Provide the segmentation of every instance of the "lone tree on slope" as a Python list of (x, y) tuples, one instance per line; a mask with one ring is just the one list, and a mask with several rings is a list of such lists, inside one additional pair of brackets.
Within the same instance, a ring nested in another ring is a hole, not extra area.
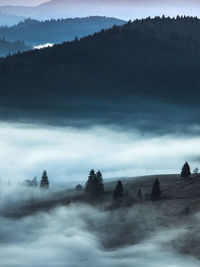
[(114, 190), (113, 195), (114, 200), (116, 200), (123, 197), (123, 186), (121, 181), (118, 181), (118, 182)]
[(46, 170), (44, 170), (41, 181), (40, 186), (42, 188), (48, 189), (49, 187), (49, 183)]
[(157, 178), (154, 182), (152, 189), (151, 196), (151, 200), (159, 200), (161, 197), (161, 193), (160, 184)]
[(182, 168), (181, 175), (181, 177), (189, 177), (191, 174), (190, 167), (188, 163), (189, 162), (185, 162), (185, 163)]

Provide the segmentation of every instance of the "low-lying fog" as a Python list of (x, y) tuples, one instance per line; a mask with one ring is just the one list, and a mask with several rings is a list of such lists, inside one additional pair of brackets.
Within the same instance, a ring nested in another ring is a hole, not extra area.
[(36, 49), (41, 49), (49, 47), (51, 47), (55, 44), (51, 43), (45, 43), (47, 44), (42, 44), (34, 46), (33, 48)]
[[(0, 266), (5, 267), (101, 267), (186, 267), (195, 267), (200, 266), (199, 260), (191, 256), (178, 253), (183, 251), (188, 234), (191, 238), (191, 230), (185, 223), (178, 227), (164, 227), (159, 222), (160, 211), (149, 201), (129, 207), (111, 210), (92, 207), (86, 204), (72, 203), (63, 207), (58, 206), (48, 211), (33, 212), (34, 203), (40, 204), (47, 198), (54, 201), (55, 194), (44, 192), (37, 188), (21, 186), (19, 182), (36, 175), (40, 177), (44, 168), (48, 171), (50, 186), (55, 183), (73, 181), (86, 181), (89, 170), (93, 168), (102, 170), (104, 177), (130, 176), (157, 173), (168, 173), (179, 172), (184, 160), (190, 160), (192, 168), (198, 165), (200, 136), (158, 136), (144, 135), (136, 131), (120, 131), (114, 128), (94, 127), (89, 129), (61, 128), (46, 127), (20, 124), (0, 124), (0, 172), (3, 181), (0, 185)], [(193, 226), (196, 230), (195, 238), (198, 238), (200, 216), (197, 215)], [(21, 216), (28, 207), (28, 216)], [(111, 200), (107, 200), (106, 205), (110, 205)], [(20, 217), (12, 217), (16, 213)]]
[(89, 172), (93, 168), (96, 170), (100, 169), (103, 173), (104, 178), (157, 174), (178, 173), (186, 159), (190, 162), (192, 169), (199, 165), (199, 154), (200, 136), (168, 135), (164, 136), (142, 135), (142, 133), (135, 131), (124, 131), (113, 128), (95, 127), (88, 129), (45, 127), (21, 124), (8, 124), (0, 123), (0, 179), (6, 181), (7, 183), (8, 179), (11, 183), (23, 181), (25, 179), (30, 179), (36, 176), (39, 180), (44, 169), (46, 169), (51, 183), (80, 181), (85, 182)]
[[(0, 217), (0, 258), (2, 267), (51, 267), (94, 267), (164, 267), (196, 267), (200, 265), (199, 261), (193, 257), (179, 254), (172, 246), (173, 241), (187, 234), (188, 230), (183, 227), (178, 229), (150, 229), (156, 227), (156, 215), (153, 209), (146, 208), (140, 209), (133, 207), (125, 211), (119, 210), (104, 212), (85, 205), (71, 205), (68, 207), (62, 207), (55, 209), (49, 213), (40, 213), (19, 219), (9, 219)], [(123, 246), (116, 246), (123, 240)], [(139, 238), (139, 241), (133, 242)], [(144, 237), (140, 239), (140, 236)]]

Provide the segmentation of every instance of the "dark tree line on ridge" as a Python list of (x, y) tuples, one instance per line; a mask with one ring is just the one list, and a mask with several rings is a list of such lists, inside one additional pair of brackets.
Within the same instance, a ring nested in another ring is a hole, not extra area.
[[(96, 174), (93, 168), (90, 172), (88, 179), (85, 186), (85, 190), (86, 194), (87, 194), (94, 199), (97, 199), (103, 196), (104, 192), (104, 187), (102, 174), (99, 170)], [(161, 199), (162, 191), (161, 189), (159, 180), (156, 178), (153, 184), (150, 196), (150, 199), (153, 201), (159, 200)], [(119, 180), (116, 185), (113, 191), (113, 199), (116, 200), (122, 199), (124, 196), (124, 187), (122, 181)], [(183, 166), (181, 172), (181, 177), (190, 177), (191, 173), (189, 165), (187, 161)], [(139, 187), (137, 194), (137, 199), (142, 201), (143, 197), (142, 190)], [(82, 191), (83, 187), (79, 184), (76, 188), (77, 191)], [(194, 174), (196, 174), (195, 172), (194, 170)]]
[[(183, 121), (186, 125), (186, 120), (199, 122), (198, 112), (200, 99), (200, 81), (199, 77), (200, 61), (200, 45), (199, 41), (200, 19), (188, 17), (179, 17), (172, 19), (163, 17), (161, 18), (138, 20), (126, 24), (122, 26), (116, 26), (87, 37), (52, 47), (35, 51), (31, 51), (4, 59), (0, 59), (0, 102), (1, 110), (0, 115), (9, 117), (15, 116), (38, 119), (45, 118), (49, 121), (55, 120), (70, 119), (100, 119), (104, 121), (126, 123), (144, 119), (148, 122), (154, 115), (158, 120), (153, 119), (154, 125), (157, 120), (160, 126), (163, 121), (163, 117), (174, 127), (169, 119)], [(180, 117), (174, 116), (178, 104)], [(185, 113), (189, 108), (193, 114), (188, 118), (189, 112)], [(4, 112), (5, 108), (14, 112)]]
[[(97, 200), (103, 197), (105, 192), (104, 188), (104, 184), (103, 177), (101, 171), (96, 172), (92, 169), (89, 174), (84, 190), (86, 195), (88, 195), (91, 199), (96, 200)], [(153, 184), (150, 196), (150, 199), (153, 201), (160, 200), (161, 198), (162, 191), (161, 189), (159, 180), (156, 178)], [(117, 201), (118, 200), (122, 200), (124, 196), (124, 187), (122, 181), (119, 180), (116, 184), (112, 194), (113, 198), (113, 200)], [(41, 180), (40, 184), (40, 188), (47, 189), (49, 189), (49, 182), (46, 170), (44, 170)], [(187, 162), (186, 161), (182, 168), (180, 177), (190, 177), (191, 173), (189, 163)], [(32, 180), (25, 180), (23, 184), (27, 186), (37, 187), (38, 183), (36, 177)], [(137, 194), (137, 199), (142, 201), (143, 197), (143, 196), (141, 188), (139, 188)], [(75, 189), (77, 191), (83, 191), (83, 188), (81, 184), (78, 184)], [(194, 174), (199, 174), (195, 172), (194, 170)]]
[(32, 48), (26, 45), (25, 45), (24, 41), (22, 41), (18, 39), (17, 40), (12, 42), (7, 40), (4, 35), (1, 39), (0, 37), (0, 57), (2, 56), (6, 56), (17, 53), (27, 51), (31, 49)]
[(92, 16), (94, 17), (81, 18), (55, 19), (40, 21), (33, 19), (26, 19), (18, 24), (11, 27), (5, 26), (0, 26), (0, 36), (4, 36), (10, 41), (23, 40), (29, 45), (33, 46), (42, 44), (47, 43), (61, 43), (65, 41), (73, 41), (76, 35), (79, 38), (98, 32), (103, 29), (111, 28), (114, 24), (121, 25), (125, 23), (125, 21), (119, 19), (96, 16)]
[[(44, 170), (42, 176), (40, 183), (40, 188), (45, 189), (49, 189), (49, 182), (46, 170)], [(28, 179), (23, 182), (23, 185), (33, 187), (37, 187), (38, 185), (37, 179), (35, 176), (32, 180), (28, 180)]]
[[(85, 192), (89, 197), (93, 199), (97, 199), (101, 198), (104, 194), (104, 187), (102, 174), (99, 170), (97, 173), (92, 169), (89, 174), (88, 179), (85, 186)], [(119, 180), (116, 185), (113, 191), (113, 200), (115, 201), (122, 200), (124, 196), (124, 188), (123, 183)], [(158, 179), (156, 179), (153, 185), (151, 194), (150, 198), (154, 201), (155, 200), (159, 200), (161, 197), (161, 192), (160, 185)], [(142, 200), (142, 198), (143, 198), (141, 189), (138, 189), (137, 198), (138, 200)], [(81, 185), (80, 184), (76, 186), (76, 191), (82, 191), (83, 189)]]

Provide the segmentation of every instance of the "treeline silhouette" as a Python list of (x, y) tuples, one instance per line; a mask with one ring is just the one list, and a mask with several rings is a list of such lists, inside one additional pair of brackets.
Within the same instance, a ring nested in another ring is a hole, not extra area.
[(40, 21), (32, 19), (27, 19), (11, 27), (5, 26), (0, 27), (0, 36), (5, 36), (9, 41), (24, 40), (28, 44), (32, 46), (47, 43), (61, 43), (65, 41), (72, 41), (76, 36), (80, 38), (99, 31), (103, 29), (111, 28), (114, 24), (121, 25), (125, 23), (125, 21), (113, 18), (94, 16), (95, 17), (77, 18), (59, 19), (55, 20), (55, 19)]
[[(97, 173), (92, 169), (89, 174), (84, 190), (87, 196), (88, 196), (90, 200), (98, 200), (102, 198), (105, 194), (102, 174), (99, 170)], [(143, 196), (141, 188), (139, 188), (137, 194), (136, 199), (139, 201), (143, 200), (143, 199), (155, 201), (161, 199), (161, 193), (162, 193), (158, 179), (155, 179), (154, 183), (153, 184), (151, 194), (144, 196)], [(117, 202), (119, 205), (122, 200), (123, 200), (124, 194), (124, 186), (121, 180), (119, 180), (116, 184), (112, 194), (113, 200)], [(83, 191), (83, 188), (80, 184), (76, 186), (76, 191)]]
[(9, 41), (3, 36), (4, 37), (0, 38), (0, 56), (7, 56), (13, 54), (15, 54), (21, 52), (27, 51), (31, 49), (32, 48), (26, 45), (25, 45), (24, 41), (17, 40), (13, 42)]
[[(152, 184), (151, 191), (145, 189), (143, 193), (142, 188), (137, 188), (137, 194), (131, 193), (131, 197), (127, 190), (128, 189), (126, 181), (124, 185), (123, 180), (117, 181), (114, 185), (113, 191), (110, 190), (110, 186), (106, 189), (105, 189), (103, 176), (100, 170), (96, 172), (92, 169), (89, 173), (87, 180), (84, 186), (80, 184), (76, 185), (75, 190), (80, 196), (79, 201), (86, 201), (90, 203), (102, 203), (106, 200), (108, 195), (111, 195), (113, 201), (111, 207), (112, 208), (123, 206), (131, 205), (135, 202), (148, 201), (157, 201), (166, 199), (168, 193), (165, 188), (165, 193), (163, 197), (162, 194), (163, 191), (160, 184), (160, 183), (157, 177)], [(35, 177), (31, 180), (25, 180), (22, 185), (30, 187), (38, 187), (38, 186), (42, 189), (49, 189), (50, 185), (46, 170), (44, 170), (39, 184), (37, 181), (37, 178)], [(180, 183), (183, 177), (188, 179), (191, 175), (190, 166), (186, 161), (181, 170), (180, 177)], [(199, 170), (195, 170), (199, 168), (195, 168), (193, 172), (193, 177), (199, 177)], [(70, 204), (70, 201), (66, 202)], [(182, 211), (187, 213), (188, 211)], [(140, 184), (140, 186), (144, 186)]]
[(200, 96), (199, 90), (200, 86), (199, 72), (200, 66), (200, 45), (199, 41), (200, 19), (190, 17), (164, 18), (157, 17), (153, 19), (149, 18), (128, 23), (122, 26), (115, 26), (109, 29), (81, 39), (76, 38), (73, 42), (68, 42), (41, 50), (28, 52), (0, 60), (0, 117), (10, 119), (18, 117), (22, 118), (37, 119), (45, 118), (49, 122), (62, 120), (71, 120), (90, 119), (120, 123), (121, 126), (126, 123), (135, 124), (145, 128), (142, 124), (151, 124), (151, 130), (156, 123), (167, 131), (170, 127), (174, 128), (181, 123), (186, 124), (199, 121), (198, 115)]
[[(49, 189), (49, 182), (46, 170), (44, 170), (41, 178), (40, 185), (39, 183), (40, 188), (47, 189)], [(31, 180), (28, 179), (23, 182), (24, 187), (25, 186), (32, 187), (36, 187), (38, 186), (37, 177), (35, 177)]]
[[(104, 196), (105, 194), (103, 178), (101, 171), (96, 172), (92, 169), (89, 174), (88, 179), (85, 185), (84, 189), (83, 186), (79, 184), (76, 187), (76, 191), (82, 191), (84, 190), (87, 195), (92, 199), (94, 200), (98, 200)], [(149, 200), (156, 201), (161, 199), (162, 191), (158, 178), (156, 178), (152, 186), (151, 192), (144, 195), (141, 188), (138, 189), (137, 194), (135, 199), (138, 201), (145, 200)], [(113, 199), (113, 200), (118, 202), (123, 200), (124, 195), (126, 195), (124, 192), (124, 186), (121, 180), (119, 180), (116, 184), (114, 189), (112, 193)], [(180, 176), (182, 178), (187, 178), (191, 176), (190, 166), (189, 165), (186, 161), (182, 168)], [(197, 167), (193, 172), (195, 176), (198, 175), (198, 169), (196, 173), (196, 171)]]

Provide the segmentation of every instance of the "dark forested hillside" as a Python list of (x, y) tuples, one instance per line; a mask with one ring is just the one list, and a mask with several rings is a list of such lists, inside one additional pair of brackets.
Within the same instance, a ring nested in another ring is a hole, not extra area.
[(19, 52), (23, 52), (31, 49), (31, 47), (25, 45), (24, 41), (17, 40), (13, 42), (7, 41), (4, 36), (3, 38), (0, 38), (0, 56), (8, 56), (10, 54), (14, 54)]
[(28, 52), (1, 60), (0, 65), (0, 94), (1, 118), (10, 118), (18, 116), (22, 118), (39, 119), (44, 118), (57, 123), (64, 118), (67, 122), (75, 118), (79, 121), (83, 119), (115, 123), (132, 125), (140, 127), (162, 128), (167, 130), (187, 123), (191, 125), (200, 122), (198, 117), (200, 96), (200, 81), (199, 77), (200, 67), (200, 21), (196, 18), (181, 18), (173, 19), (163, 18), (136, 20), (120, 27), (115, 25), (112, 29), (105, 30), (88, 37), (41, 50)]
[(12, 41), (21, 40), (25, 40), (26, 43), (30, 45), (38, 45), (46, 43), (60, 43), (64, 41), (69, 41), (73, 40), (76, 36), (80, 38), (99, 31), (103, 29), (111, 28), (114, 24), (121, 25), (125, 23), (125, 21), (113, 18), (99, 17), (94, 17), (82, 18), (68, 19), (64, 19), (40, 21), (28, 19), (12, 27), (0, 27), (0, 36), (5, 36), (8, 40)]

